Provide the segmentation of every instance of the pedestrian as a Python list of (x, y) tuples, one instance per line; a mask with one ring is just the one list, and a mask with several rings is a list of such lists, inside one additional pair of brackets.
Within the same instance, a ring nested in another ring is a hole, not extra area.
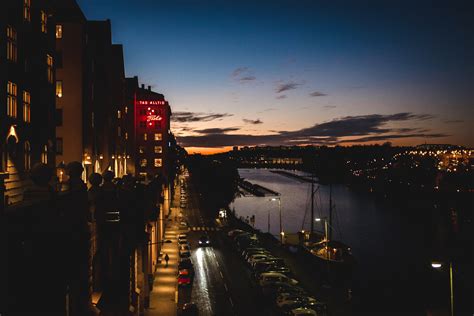
[(169, 257), (167, 253), (165, 255), (165, 260), (166, 264), (165, 267), (169, 267), (168, 266)]

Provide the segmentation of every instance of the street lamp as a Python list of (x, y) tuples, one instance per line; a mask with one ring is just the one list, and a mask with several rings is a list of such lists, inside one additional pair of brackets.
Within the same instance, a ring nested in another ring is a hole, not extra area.
[[(280, 242), (282, 245), (283, 241), (283, 237), (284, 233), (282, 227), (282, 214), (281, 201), (281, 197), (277, 196), (279, 197), (274, 197), (269, 200), (272, 201), (278, 201), (279, 211), (279, 228)], [(268, 231), (270, 228), (269, 223), (268, 225)], [(268, 219), (269, 221), (269, 218)]]
[(328, 241), (328, 222), (326, 218), (315, 218), (316, 223), (317, 222), (324, 221), (325, 238), (326, 241)]
[[(450, 287), (450, 311), (451, 311), (450, 315), (453, 316), (454, 316), (454, 299), (453, 280), (453, 265), (451, 260), (449, 263)], [(432, 268), (437, 269), (441, 269), (443, 265), (441, 262), (437, 262), (435, 261), (431, 263)]]

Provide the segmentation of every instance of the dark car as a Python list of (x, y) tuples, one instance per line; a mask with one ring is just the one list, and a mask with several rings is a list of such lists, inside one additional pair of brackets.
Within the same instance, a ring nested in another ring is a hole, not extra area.
[(210, 244), (211, 244), (208, 236), (206, 235), (202, 235), (199, 239), (198, 243), (200, 247), (201, 246), (210, 246)]
[(193, 264), (191, 258), (182, 258), (179, 263), (178, 268), (179, 270), (184, 269), (193, 269)]
[(199, 314), (197, 305), (194, 303), (185, 303), (182, 308), (181, 313), (181, 315), (186, 316), (196, 316)]

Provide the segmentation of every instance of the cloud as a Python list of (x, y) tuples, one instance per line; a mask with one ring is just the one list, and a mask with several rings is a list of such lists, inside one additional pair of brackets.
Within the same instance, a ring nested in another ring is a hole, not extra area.
[(326, 105), (322, 107), (325, 109), (333, 109), (337, 107), (338, 106), (332, 105)]
[(293, 90), (297, 88), (299, 88), (297, 87), (303, 84), (299, 83), (293, 82), (288, 82), (286, 83), (279, 83), (275, 89), (276, 93), (280, 93), (286, 91)]
[(205, 134), (209, 135), (216, 134), (220, 134), (238, 130), (241, 128), (233, 127), (229, 127), (227, 128), (211, 128), (198, 130), (194, 130), (194, 132), (201, 134)]
[(228, 117), (233, 116), (233, 114), (223, 113), (207, 113), (191, 112), (187, 112), (184, 111), (180, 112), (174, 112), (171, 117), (172, 121), (180, 123), (193, 122), (207, 122)]
[(314, 97), (327, 96), (327, 94), (317, 91), (315, 91), (309, 94), (311, 97)]
[(275, 98), (278, 99), (286, 99), (287, 97), (287, 95), (279, 95)]
[(240, 76), (242, 74), (248, 71), (250, 69), (247, 67), (241, 67), (237, 68), (233, 71), (231, 75), (235, 78)]
[(464, 123), (464, 120), (445, 120), (444, 123), (451, 124), (455, 124)]
[(182, 146), (205, 147), (272, 145), (303, 145), (307, 144), (320, 145), (332, 145), (340, 143), (361, 143), (375, 141), (381, 141), (399, 138), (413, 138), (417, 137), (430, 138), (435, 138), (449, 136), (444, 134), (435, 133), (415, 127), (399, 128), (387, 127), (388, 123), (401, 122), (405, 123), (409, 122), (424, 121), (434, 117), (429, 114), (415, 114), (406, 112), (387, 115), (376, 114), (366, 115), (341, 117), (328, 122), (321, 123), (305, 128), (293, 131), (279, 131), (262, 135), (230, 134), (225, 133), (204, 135), (178, 137), (178, 141)]
[(256, 80), (256, 77), (254, 76), (247, 76), (237, 79), (241, 82), (247, 82)]
[(245, 119), (244, 117), (243, 121), (247, 124), (252, 124), (254, 125), (261, 124), (264, 122), (259, 119), (253, 120), (249, 119)]

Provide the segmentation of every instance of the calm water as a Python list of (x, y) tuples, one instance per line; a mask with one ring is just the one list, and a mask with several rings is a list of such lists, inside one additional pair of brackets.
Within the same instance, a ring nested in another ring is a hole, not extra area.
[[(334, 209), (333, 216), (333, 239), (338, 239), (351, 246), (353, 254), (358, 263), (354, 276), (353, 287), (360, 294), (363, 306), (369, 301), (378, 301), (380, 305), (400, 303), (400, 299), (418, 309), (414, 304), (423, 304), (425, 294), (429, 259), (427, 255), (427, 224), (413, 218), (410, 211), (395, 208), (384, 202), (378, 202), (372, 195), (352, 191), (347, 186), (338, 185), (332, 187)], [(240, 176), (250, 181), (281, 193), (283, 231), (293, 233), (303, 229), (308, 230), (310, 226), (310, 188), (311, 184), (274, 173), (267, 169), (239, 169)], [(270, 232), (276, 236), (279, 230), (278, 201), (271, 201), (269, 197), (237, 197), (230, 207), (235, 209), (237, 215), (245, 217), (255, 215), (255, 227), (266, 232), (268, 221), (268, 212), (270, 212)], [(329, 206), (329, 186), (314, 184), (320, 188), (315, 196), (315, 217), (327, 216)], [(315, 224), (315, 229), (322, 232), (324, 228), (320, 222)], [(410, 297), (416, 297), (412, 303)]]

